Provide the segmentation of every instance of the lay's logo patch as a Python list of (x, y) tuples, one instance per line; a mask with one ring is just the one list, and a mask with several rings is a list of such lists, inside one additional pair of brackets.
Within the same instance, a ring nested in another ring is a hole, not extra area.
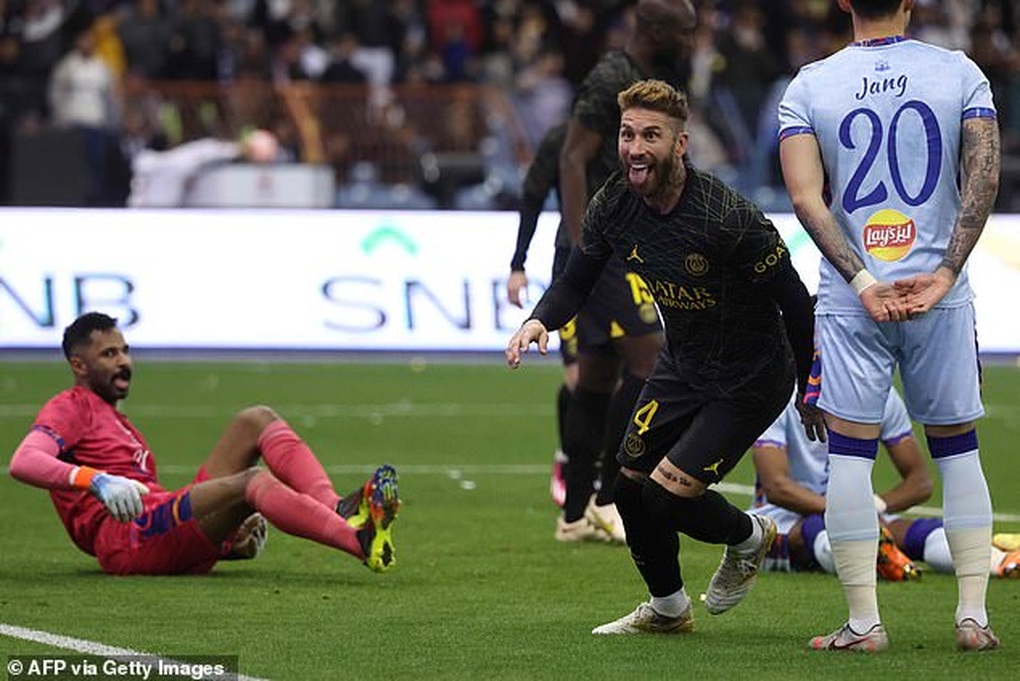
[(864, 249), (877, 259), (889, 262), (900, 260), (908, 253), (915, 241), (917, 233), (914, 221), (898, 211), (890, 209), (884, 209), (872, 214), (864, 228), (863, 235)]

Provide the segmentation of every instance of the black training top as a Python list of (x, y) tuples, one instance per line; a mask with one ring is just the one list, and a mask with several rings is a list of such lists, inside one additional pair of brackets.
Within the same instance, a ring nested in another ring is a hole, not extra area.
[(601, 136), (601, 150), (589, 163), (587, 169), (588, 197), (592, 196), (619, 167), (617, 143), (621, 114), (617, 99), (618, 94), (634, 83), (647, 77), (623, 51), (615, 50), (605, 54), (579, 86), (572, 107), (571, 116), (585, 127)]
[(549, 329), (561, 327), (582, 305), (608, 258), (614, 252), (645, 281), (663, 318), (668, 346), (679, 371), (725, 389), (779, 369), (793, 347), (800, 390), (805, 388), (813, 351), (813, 318), (810, 297), (791, 261), (787, 246), (771, 222), (755, 205), (714, 177), (689, 166), (687, 180), (678, 204), (667, 216), (655, 212), (630, 189), (622, 173), (616, 172), (590, 202), (584, 221), (581, 248), (574, 251), (562, 276), (544, 294), (532, 314)]
[[(511, 271), (523, 271), (528, 249), (537, 227), (538, 220), (550, 191), (555, 190), (558, 202), (561, 206), (559, 182), (559, 158), (565, 138), (567, 124), (561, 123), (549, 129), (542, 138), (524, 179), (522, 191), (516, 247), (511, 263)], [(556, 236), (556, 247), (571, 248), (570, 239), (565, 224), (561, 221)]]

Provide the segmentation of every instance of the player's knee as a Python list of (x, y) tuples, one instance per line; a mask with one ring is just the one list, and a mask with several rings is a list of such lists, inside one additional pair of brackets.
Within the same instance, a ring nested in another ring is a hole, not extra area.
[(640, 507), (642, 503), (642, 493), (643, 485), (642, 481), (631, 477), (622, 470), (618, 474), (614, 483), (614, 501), (621, 516), (628, 515), (633, 515)]
[(255, 433), (259, 433), (271, 423), (279, 419), (279, 415), (270, 407), (262, 405), (255, 405), (243, 409), (235, 415), (234, 422)]
[(271, 484), (272, 474), (266, 469), (257, 466), (253, 466), (229, 477), (231, 487), (236, 494), (238, 501), (251, 501), (255, 492), (263, 487), (267, 484)]
[(256, 466), (252, 466), (231, 475), (216, 479), (215, 482), (239, 496), (243, 499), (245, 490), (260, 476), (270, 475), (266, 469)]
[(687, 533), (700, 522), (705, 511), (704, 494), (697, 496), (680, 496), (667, 489), (653, 479), (649, 479), (645, 485), (642, 494), (642, 501), (646, 510), (653, 516), (658, 518), (674, 529)]

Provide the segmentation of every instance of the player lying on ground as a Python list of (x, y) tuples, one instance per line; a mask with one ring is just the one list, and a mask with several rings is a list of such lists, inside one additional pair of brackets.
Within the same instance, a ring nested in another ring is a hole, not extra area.
[[(47, 401), (11, 459), (10, 474), (20, 481), (49, 490), (55, 508), (72, 540), (82, 551), (95, 556), (104, 572), (115, 574), (179, 574), (208, 572), (220, 558), (254, 558), (265, 539), (265, 519), (282, 531), (348, 552), (374, 571), (385, 571), (394, 564), (392, 525), (399, 508), (396, 470), (382, 465), (363, 486), (341, 499), (314, 454), (283, 419), (266, 406), (248, 407), (236, 415), (189, 486), (171, 492), (158, 482), (156, 461), (144, 437), (116, 405), (128, 395), (133, 368), (129, 347), (112, 317), (91, 311), (79, 317), (64, 331), (63, 350), (74, 377), (74, 386)], [(254, 466), (261, 459), (269, 471)]]

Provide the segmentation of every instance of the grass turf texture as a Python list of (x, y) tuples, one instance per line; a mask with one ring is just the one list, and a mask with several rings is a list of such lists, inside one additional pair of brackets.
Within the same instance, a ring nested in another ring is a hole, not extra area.
[[(101, 575), (93, 559), (77, 551), (66, 536), (44, 493), (0, 476), (0, 622), (168, 656), (239, 655), (242, 674), (274, 679), (397, 678), (658, 678), (663, 672), (717, 678), (846, 677), (873, 673), (915, 675), (925, 678), (1009, 678), (1020, 666), (1020, 582), (991, 582), (988, 598), (992, 621), (1005, 647), (988, 655), (962, 655), (953, 650), (952, 621), (957, 589), (953, 578), (928, 572), (920, 584), (879, 584), (879, 597), (893, 649), (881, 657), (817, 654), (806, 649), (808, 637), (834, 629), (845, 620), (845, 603), (834, 576), (764, 574), (744, 605), (715, 618), (696, 605), (696, 632), (688, 637), (592, 637), (589, 629), (624, 614), (647, 596), (625, 548), (597, 545), (561, 545), (552, 540), (556, 512), (546, 491), (555, 431), (553, 404), (560, 373), (554, 360), (531, 363), (514, 373), (497, 364), (390, 363), (350, 364), (158, 362), (141, 357), (125, 410), (148, 437), (167, 487), (185, 485), (236, 409), (253, 403), (269, 403), (291, 422), (316, 451), (342, 493), (354, 488), (382, 461), (397, 465), (404, 504), (396, 527), (397, 565), (386, 575), (374, 575), (349, 556), (272, 531), (267, 551), (258, 561), (222, 563), (206, 578), (112, 578)], [(997, 513), (1020, 515), (1020, 472), (1014, 453), (1020, 424), (1020, 371), (992, 366), (985, 371), (985, 397), (989, 413), (979, 429), (984, 463)], [(54, 363), (0, 363), (0, 460), (6, 461), (45, 398), (70, 384), (66, 366)], [(718, 562), (721, 549), (683, 538), (682, 557), (688, 592), (697, 599)], [(0, 635), (0, 660), (11, 654), (68, 653)], [(752, 485), (749, 456), (726, 481)], [(892, 480), (892, 467), (881, 461), (876, 470), (877, 488)], [(1020, 524), (1005, 522), (996, 531), (1020, 531)], [(731, 493), (731, 500), (744, 507), (751, 499)], [(940, 505), (938, 488), (929, 504)]]

